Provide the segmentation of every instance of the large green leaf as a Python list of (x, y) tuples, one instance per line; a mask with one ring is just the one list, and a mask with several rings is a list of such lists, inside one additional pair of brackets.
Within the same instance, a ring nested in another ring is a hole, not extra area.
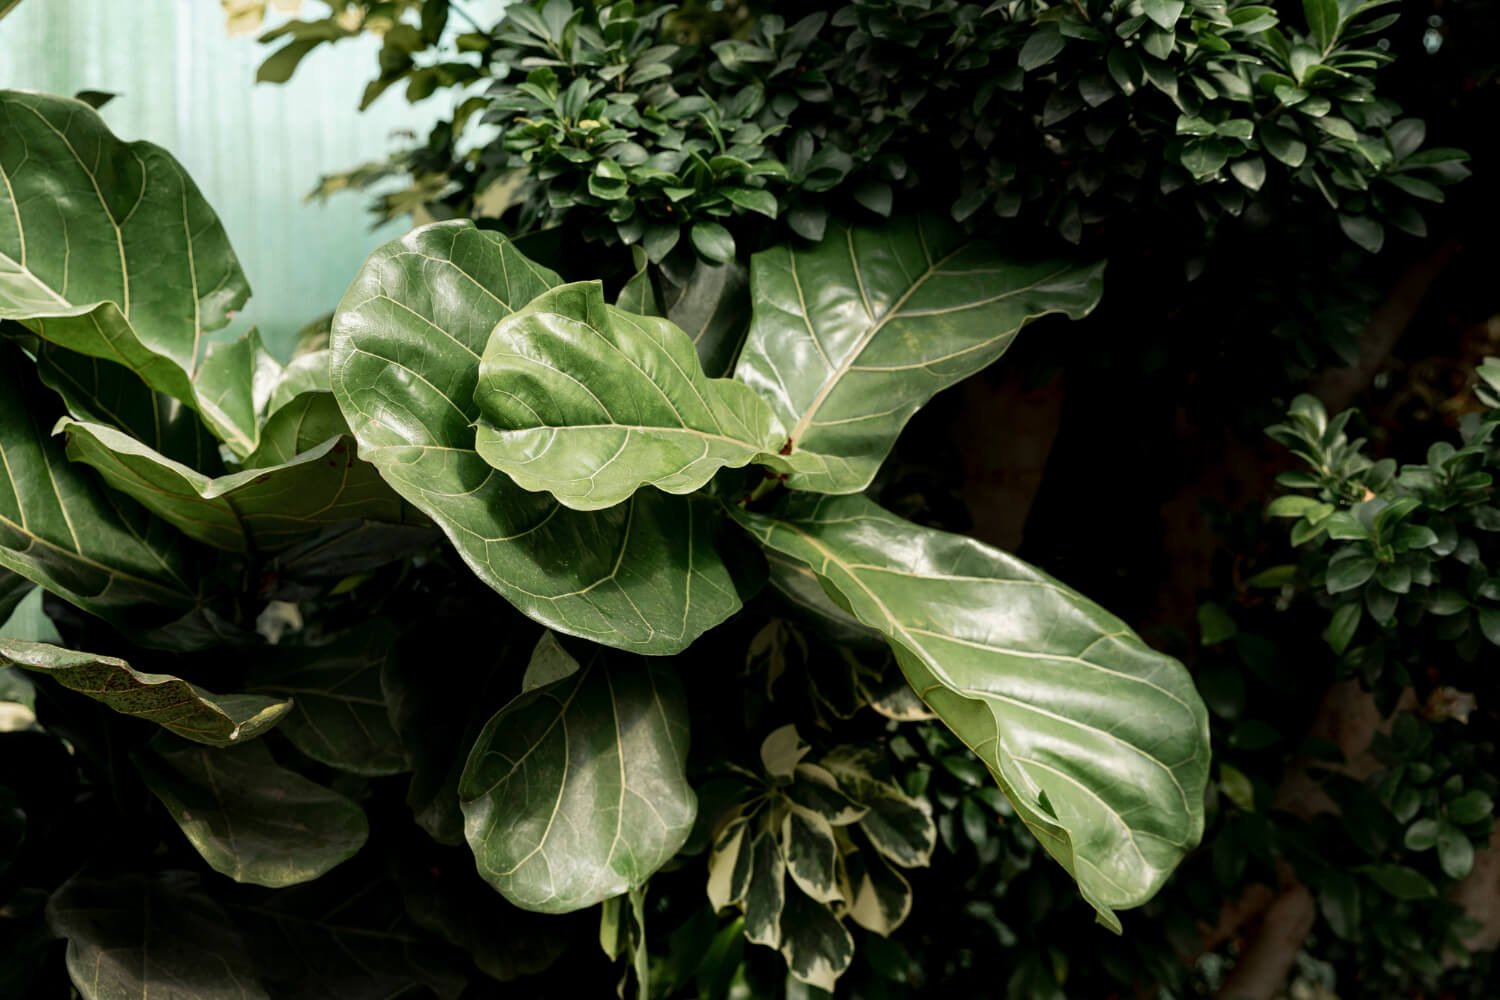
[(126, 434), (105, 425), (64, 419), (57, 428), (66, 435), (68, 458), (96, 468), (109, 486), (131, 497), (191, 538), (221, 549), (240, 552), (273, 552), (302, 540), (329, 525), (352, 520), (400, 522), (402, 505), (373, 469), (357, 459), (352, 441), (345, 437), (330, 438), (280, 464), (211, 477), (169, 459)]
[(1020, 561), (968, 538), (919, 527), (891, 515), (863, 497), (793, 497), (775, 517), (739, 511), (736, 517), (768, 547), (806, 563), (840, 595), (860, 621), (884, 634), (913, 687), (985, 763), (1039, 841), (1069, 870), (1103, 919), (1118, 927), (1112, 909), (1137, 905), (1149, 899), (1201, 835), (1209, 753), (1206, 711), (1182, 665), (1144, 645), (1124, 624), (1094, 604)]
[(606, 304), (598, 281), (558, 286), (498, 323), (485, 348), (475, 396), (480, 412), (476, 451), (526, 490), (547, 491), (571, 509), (594, 510), (616, 506), (645, 484), (675, 494), (691, 493), (706, 484), (721, 467), (740, 467), (779, 447), (784, 436), (767, 403), (741, 382), (706, 377), (689, 337), (667, 320), (636, 315)]
[(195, 412), (176, 399), (148, 388), (136, 374), (123, 366), (40, 342), (37, 351), (37, 369), (42, 381), (61, 396), (70, 415), (79, 420), (113, 426), (170, 459), (211, 476), (224, 472), (218, 442), (210, 435)]
[(255, 690), (294, 700), (294, 707), (279, 729), (299, 750), (321, 763), (353, 773), (372, 776), (395, 774), (408, 770), (405, 752), (391, 721), (382, 680), (396, 643), (395, 630), (385, 621), (377, 621), (321, 647), (281, 647), (274, 669), (257, 672)]
[(254, 448), (254, 420), (244, 412), (251, 388), (242, 367), (229, 363), (230, 348), (210, 365), (204, 335), (225, 325), (247, 299), (250, 291), (219, 219), (174, 158), (149, 142), (124, 143), (112, 135), (94, 109), (77, 100), (32, 93), (0, 90), (0, 131), (7, 139), (0, 151), (0, 318), (22, 321), (41, 338), (79, 353), (120, 363), (136, 371), (148, 386), (196, 407), (219, 436), (240, 454)]
[(705, 505), (645, 490), (610, 511), (587, 513), (568, 511), (549, 497), (524, 490), (489, 465), (473, 450), (478, 409), (474, 401), (480, 354), (496, 324), (560, 281), (555, 274), (528, 261), (505, 238), (461, 222), (427, 226), (381, 248), (369, 259), (342, 302), (333, 322), (330, 372), (333, 391), (366, 459), (404, 497), (441, 527), (471, 570), (525, 613), (558, 631), (645, 653), (675, 653), (740, 607), (733, 581), (713, 545), (714, 515)]
[[(385, 866), (385, 858), (370, 864), (347, 863), (313, 882), (253, 896), (242, 895), (226, 905), (266, 988), (279, 1000), (453, 1000), (464, 991), (467, 979), (464, 958), (423, 932), (408, 915)], [(397, 862), (406, 860), (405, 853), (393, 857)]]
[(0, 664), (49, 675), (69, 689), (92, 698), (125, 715), (142, 718), (190, 740), (218, 747), (251, 740), (270, 728), (292, 707), (289, 701), (255, 695), (217, 695), (173, 676), (138, 672), (125, 661), (112, 657), (72, 651), (48, 644), (0, 637)]
[(362, 809), (345, 797), (277, 764), (262, 740), (230, 748), (209, 748), (158, 736), (146, 751), (135, 755), (135, 763), (148, 788), (161, 801), (191, 843), (210, 866), (236, 881), (278, 888), (311, 881), (354, 855), (364, 844), (369, 828)]
[(790, 487), (826, 493), (855, 493), (867, 487), (910, 416), (937, 393), (998, 359), (1024, 324), (1054, 311), (1079, 319), (1097, 305), (1102, 287), (1102, 264), (1080, 266), (1066, 262), (1010, 260), (991, 244), (966, 238), (949, 224), (909, 218), (869, 230), (830, 226), (825, 240), (807, 252), (784, 246), (759, 253), (752, 259), (750, 331), (734, 375), (765, 396), (788, 432)]
[(47, 903), (47, 920), (55, 934), (67, 940), (66, 965), (74, 986), (85, 1000), (269, 1000), (244, 949), (244, 942), (224, 911), (199, 889), (196, 877), (186, 872), (165, 872), (155, 876), (127, 875), (106, 879), (78, 876), (63, 885)]
[(188, 556), (177, 533), (130, 501), (100, 489), (89, 473), (67, 461), (61, 442), (50, 436), (55, 401), (30, 377), (28, 360), (13, 346), (0, 343), (0, 564), (85, 610), (115, 622), (173, 617), (191, 610), (197, 603)]
[(688, 748), (687, 708), (671, 665), (650, 660), (610, 667), (596, 657), (573, 674), (520, 695), (492, 718), (473, 747), (459, 786), (467, 839), (478, 861), (479, 873), (512, 902), (526, 909), (556, 913), (580, 909), (639, 887), (684, 845), (696, 815), (696, 797), (684, 774)]

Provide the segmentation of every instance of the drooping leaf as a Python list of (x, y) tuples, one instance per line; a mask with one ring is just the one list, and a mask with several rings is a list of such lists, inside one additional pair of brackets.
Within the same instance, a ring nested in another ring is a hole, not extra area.
[(240, 454), (253, 448), (253, 423), (240, 411), (250, 388), (217, 380), (198, 385), (199, 365), (205, 363), (205, 334), (226, 325), (251, 292), (218, 218), (174, 158), (149, 142), (124, 143), (112, 135), (96, 112), (81, 101), (35, 93), (0, 91), (0, 131), (7, 136), (0, 160), (0, 316), (20, 321), (44, 340), (79, 353), (120, 363), (137, 372), (147, 385), (196, 408), (221, 438)]
[(558, 286), (498, 323), (485, 348), (475, 398), (480, 411), (476, 448), (482, 458), (528, 490), (549, 492), (567, 507), (592, 511), (618, 505), (643, 485), (678, 494), (695, 492), (721, 468), (743, 466), (780, 447), (784, 435), (766, 402), (741, 382), (706, 377), (688, 336), (665, 319), (637, 316), (606, 304), (598, 281)]
[(209, 748), (158, 736), (134, 761), (148, 788), (161, 801), (191, 843), (211, 867), (237, 881), (278, 888), (313, 880), (354, 855), (364, 845), (369, 826), (362, 810), (347, 798), (278, 764), (261, 740), (235, 747)]
[(686, 274), (664, 271), (662, 275), (661, 313), (687, 334), (693, 342), (704, 371), (713, 378), (729, 374), (744, 338), (749, 314), (748, 283), (745, 268), (737, 261), (715, 264), (694, 256), (693, 265)]
[(188, 556), (175, 532), (131, 502), (100, 489), (88, 473), (67, 461), (61, 442), (50, 436), (49, 400), (27, 372), (30, 362), (13, 346), (0, 344), (0, 513), (0, 564), (86, 611), (115, 622), (159, 620), (188, 612), (197, 602)]
[(64, 419), (57, 429), (66, 436), (68, 458), (95, 468), (109, 485), (132, 498), (189, 537), (220, 549), (239, 552), (273, 552), (303, 540), (332, 524), (356, 520), (400, 522), (402, 504), (372, 469), (357, 460), (351, 440), (333, 437), (281, 465), (249, 469), (212, 478), (167, 458), (110, 426)]
[(752, 856), (750, 819), (737, 816), (721, 830), (711, 849), (708, 868), (707, 893), (711, 905), (716, 912), (743, 900), (750, 880)]
[(848, 912), (849, 917), (866, 929), (886, 937), (900, 927), (910, 913), (912, 905), (912, 891), (906, 879), (881, 854), (861, 851), (847, 855), (844, 862), (847, 870), (851, 894)]
[(471, 570), (530, 617), (562, 632), (645, 653), (675, 653), (740, 607), (732, 580), (711, 542), (713, 518), (706, 506), (649, 490), (606, 512), (570, 512), (547, 497), (522, 490), (473, 451), (478, 410), (473, 400), (481, 352), (496, 323), (560, 281), (555, 274), (525, 260), (506, 239), (464, 223), (444, 223), (419, 229), (377, 251), (366, 264), (334, 317), (330, 371), (333, 391), (360, 446), (360, 452), (399, 494), (440, 525)]
[(688, 745), (687, 708), (670, 664), (649, 661), (610, 666), (596, 659), (569, 676), (519, 696), (492, 718), (474, 745), (459, 785), (466, 835), (483, 877), (518, 907), (555, 914), (580, 909), (639, 887), (687, 841), (696, 812), (696, 797), (684, 774)]
[(282, 648), (275, 668), (256, 673), (256, 689), (293, 700), (293, 708), (279, 729), (301, 752), (317, 761), (351, 773), (372, 776), (396, 774), (408, 769), (405, 753), (391, 721), (381, 679), (395, 650), (395, 629), (379, 619), (322, 647)]
[(808, 252), (783, 246), (754, 255), (751, 274), (752, 321), (734, 376), (764, 395), (788, 432), (791, 488), (830, 493), (855, 493), (867, 487), (909, 417), (937, 392), (989, 365), (1001, 355), (1024, 324), (1053, 311), (1080, 319), (1098, 303), (1102, 287), (1102, 264), (1010, 260), (993, 244), (970, 240), (952, 226), (927, 219), (905, 219), (871, 229), (831, 227), (825, 240)]
[(152, 997), (176, 1000), (269, 1000), (245, 951), (244, 943), (225, 911), (199, 889), (196, 875), (174, 870), (153, 876), (125, 875), (109, 879), (78, 876), (63, 885), (47, 903), (47, 920), (54, 933), (67, 940), (66, 961), (70, 978), (84, 1000), (117, 1000)]
[(780, 950), (793, 977), (800, 981), (830, 992), (835, 988), (836, 981), (851, 964), (854, 952), (854, 943), (852, 937), (841, 921), (825, 906), (810, 898), (794, 886), (788, 888), (780, 922)]
[(968, 538), (921, 528), (890, 515), (865, 498), (792, 497), (776, 517), (737, 511), (736, 516), (765, 545), (807, 563), (843, 597), (856, 617), (885, 635), (912, 685), (947, 724), (980, 756), (1041, 843), (1069, 870), (1102, 918), (1113, 923), (1113, 908), (1138, 905), (1150, 897), (1201, 836), (1209, 754), (1206, 711), (1181, 664), (1144, 646), (1119, 620), (1026, 564)]
[(118, 658), (68, 650), (53, 645), (0, 637), (0, 664), (49, 675), (63, 686), (94, 699), (123, 714), (145, 719), (189, 740), (218, 748), (252, 740), (276, 724), (292, 707), (289, 701), (249, 694), (217, 695), (173, 676), (140, 672)]
[(751, 870), (744, 898), (744, 929), (746, 938), (752, 942), (779, 949), (782, 939), (781, 921), (787, 893), (785, 882), (786, 863), (775, 830), (759, 830), (749, 845)]
[(149, 388), (135, 373), (121, 365), (79, 354), (41, 341), (37, 351), (37, 371), (42, 381), (61, 396), (70, 415), (81, 421), (111, 425), (172, 460), (212, 477), (223, 472), (218, 443), (208, 432), (196, 413), (178, 400)]

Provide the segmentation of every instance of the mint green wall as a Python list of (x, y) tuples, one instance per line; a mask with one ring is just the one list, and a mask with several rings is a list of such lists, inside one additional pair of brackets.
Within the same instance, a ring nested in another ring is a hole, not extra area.
[(323, 205), (303, 201), (320, 176), (380, 157), (394, 148), (393, 130), (405, 128), (423, 132), (444, 108), (439, 97), (415, 108), (405, 103), (397, 87), (363, 115), (357, 111), (360, 94), (375, 67), (375, 41), (365, 37), (322, 48), (309, 57), (287, 85), (254, 84), (255, 71), (266, 50), (251, 38), (228, 38), (218, 0), (24, 0), (0, 22), (0, 86), (71, 94), (87, 88), (120, 94), (102, 112), (114, 131), (126, 139), (149, 139), (169, 149), (183, 162), (223, 220), (256, 294), (232, 331), (257, 325), (273, 350), (285, 354), (298, 327), (333, 307), (368, 251), (401, 231), (398, 225), (372, 233), (363, 195), (346, 193)]

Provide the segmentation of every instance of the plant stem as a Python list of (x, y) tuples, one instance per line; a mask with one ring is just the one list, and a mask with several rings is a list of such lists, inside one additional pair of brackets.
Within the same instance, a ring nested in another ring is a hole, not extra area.
[(645, 920), (644, 887), (631, 889), (629, 895), (636, 931), (633, 951), (634, 965), (638, 986), (638, 1000), (649, 1000), (650, 994), (649, 954), (647, 946)]

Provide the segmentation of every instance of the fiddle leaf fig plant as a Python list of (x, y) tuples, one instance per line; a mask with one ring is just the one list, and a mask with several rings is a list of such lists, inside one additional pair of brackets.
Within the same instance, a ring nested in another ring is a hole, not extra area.
[[(794, 980), (832, 990), (864, 939), (895, 934), (916, 903), (904, 871), (930, 864), (938, 839), (930, 804), (896, 779), (880, 746), (804, 744), (794, 723), (778, 719), (754, 767), (739, 762), (732, 735), (692, 731), (725, 700), (701, 687), (739, 681), (719, 667), (783, 631), (742, 620), (779, 599), (831, 644), (861, 653), (857, 698), (897, 724), (936, 717), (967, 745), (1024, 822), (1106, 923), (1150, 898), (1202, 835), (1209, 749), (1205, 712), (1185, 669), (1058, 580), (977, 541), (901, 519), (866, 494), (910, 417), (938, 392), (992, 363), (1034, 319), (1087, 316), (1102, 295), (1102, 263), (1039, 259), (930, 217), (897, 217), (868, 228), (830, 221), (821, 241), (770, 246), (743, 270), (705, 264), (664, 285), (642, 270), (611, 304), (600, 281), (565, 281), (501, 234), (458, 219), (420, 227), (376, 250), (353, 277), (326, 338), (283, 364), (254, 335), (218, 336), (250, 293), (218, 218), (169, 153), (114, 138), (92, 107), (62, 98), (0, 90), (0, 593), (9, 607), (40, 586), (59, 636), (0, 638), (0, 666), (36, 682), (12, 685), (42, 727), (35, 733), (96, 812), (129, 825), (131, 837), (84, 850), (31, 913), (68, 942), (67, 966), (86, 1000), (146, 993), (177, 974), (207, 995), (302, 995), (285, 984), (317, 980), (329, 995), (392, 995), (392, 982), (455, 997), (470, 974), (508, 981), (550, 963), (565, 949), (533, 917), (600, 906), (606, 955), (629, 954), (641, 997), (653, 996), (647, 930), (650, 889), (688, 876), (721, 941), (773, 947)], [(373, 961), (286, 963), (286, 938), (401, 942)], [(364, 885), (372, 928), (341, 914), (346, 884)], [(112, 914), (141, 900), (178, 909), (133, 927)], [(176, 967), (152, 957), (168, 938), (204, 952)], [(707, 791), (725, 773), (739, 777), (730, 801)], [(223, 914), (224, 934), (194, 928), (200, 914)]]
[[(767, 550), (809, 570), (843, 613), (885, 638), (912, 687), (980, 756), (1032, 831), (1075, 878), (1103, 921), (1118, 928), (1114, 910), (1147, 901), (1202, 833), (1208, 747), (1206, 712), (1182, 666), (1144, 645), (1124, 624), (1049, 577), (980, 543), (907, 523), (861, 496), (905, 422), (933, 393), (994, 361), (1027, 322), (1053, 311), (1080, 318), (1099, 300), (1102, 266), (1012, 261), (997, 248), (932, 220), (909, 219), (872, 229), (839, 228), (812, 249), (775, 248), (752, 259), (750, 335), (732, 379), (708, 378), (686, 333), (664, 318), (639, 316), (606, 302), (598, 282), (563, 284), (524, 261), (512, 243), (462, 222), (430, 225), (376, 252), (333, 320), (333, 387), (365, 454), (399, 491), (441, 523), (483, 578), (530, 615), (559, 631), (634, 652), (675, 652), (736, 609), (725, 586), (694, 607), (703, 565), (728, 573), (718, 542), (726, 520), (740, 525)], [(725, 467), (763, 465), (762, 485), (745, 494), (718, 488), (683, 501)], [(544, 825), (564, 793), (505, 809), (505, 823)], [(610, 541), (602, 550), (568, 544), (578, 536)], [(546, 589), (519, 583), (547, 568)], [(577, 616), (579, 606), (599, 615), (603, 628)], [(614, 601), (630, 605), (628, 616), (608, 614)], [(465, 517), (493, 524), (482, 537)], [(448, 478), (420, 476), (421, 464)]]

